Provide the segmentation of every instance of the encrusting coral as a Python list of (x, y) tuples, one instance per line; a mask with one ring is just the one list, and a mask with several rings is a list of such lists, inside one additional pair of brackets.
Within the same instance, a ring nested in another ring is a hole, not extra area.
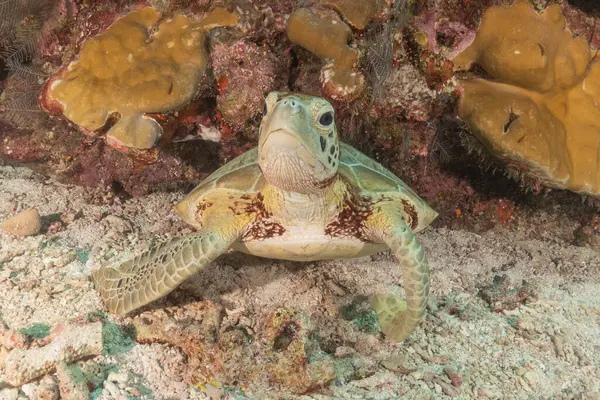
[(565, 27), (565, 21), (560, 5), (551, 5), (539, 14), (525, 0), (518, 0), (511, 8), (492, 7), (486, 11), (474, 42), (454, 59), (456, 70), (467, 70), (475, 63), (493, 77), (494, 81), (482, 79), (464, 80), (460, 81), (462, 94), (458, 112), (459, 117), (467, 123), (473, 133), (492, 154), (507, 164), (509, 170), (535, 179), (546, 186), (567, 189), (587, 195), (600, 196), (600, 63), (594, 60), (588, 44), (582, 37), (574, 38)]
[(205, 31), (220, 26), (236, 26), (237, 16), (222, 9), (216, 9), (203, 20), (196, 22), (183, 15), (178, 15), (161, 23), (161, 14), (150, 6), (133, 12), (118, 20), (102, 34), (85, 42), (78, 60), (70, 64), (68, 68), (49, 80), (40, 101), (45, 110), (59, 112), (88, 132), (94, 132), (103, 127), (112, 116), (117, 114), (121, 117), (107, 133), (107, 142), (116, 147), (130, 147), (144, 149), (153, 147), (162, 133), (162, 129), (156, 120), (145, 115), (145, 113), (160, 113), (178, 109), (188, 103), (195, 95), (207, 63), (207, 56), (204, 46)]
[(347, 43), (352, 33), (351, 28), (335, 15), (324, 11), (301, 8), (294, 11), (288, 19), (287, 34), (290, 41), (305, 48), (328, 62), (321, 71), (321, 83), (326, 94), (334, 100), (352, 101), (362, 94), (365, 87), (365, 79), (362, 73), (357, 70), (359, 55), (358, 50), (349, 47)]
[(323, 3), (324, 6), (333, 8), (341, 14), (352, 27), (359, 30), (363, 30), (374, 16), (381, 10), (383, 1), (381, 0), (363, 0), (359, 1), (353, 0), (325, 0)]

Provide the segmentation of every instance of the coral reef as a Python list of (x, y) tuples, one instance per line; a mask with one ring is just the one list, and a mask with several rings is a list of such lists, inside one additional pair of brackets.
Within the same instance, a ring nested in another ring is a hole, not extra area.
[(378, 13), (382, 11), (384, 2), (379, 0), (367, 0), (363, 1), (343, 0), (325, 0), (323, 3), (324, 6), (333, 8), (341, 14), (351, 27), (363, 31), (371, 19)]
[[(26, 163), (38, 172), (57, 177), (66, 182), (103, 188), (111, 188), (117, 193), (129, 195), (139, 195), (154, 191), (193, 183), (216, 168), (223, 158), (229, 157), (247, 145), (247, 140), (237, 140), (227, 148), (210, 143), (203, 143), (201, 139), (217, 140), (221, 137), (214, 113), (213, 93), (211, 75), (204, 74), (199, 90), (200, 101), (194, 101), (184, 109), (166, 114), (147, 114), (163, 127), (162, 144), (150, 150), (139, 150), (121, 147), (117, 151), (106, 145), (105, 137), (81, 135), (81, 131), (63, 118), (42, 118), (36, 129), (31, 129), (36, 115), (38, 90), (43, 81), (38, 82), (39, 77), (23, 79), (22, 75), (12, 74), (6, 81), (0, 81), (0, 156), (10, 163)], [(142, 0), (126, 0), (119, 2), (97, 2), (84, 4), (79, 0), (63, 0), (56, 5), (61, 17), (49, 20), (36, 49), (32, 63), (43, 66), (44, 73), (57, 70), (75, 59), (89, 38), (101, 34), (122, 16), (146, 5)], [(22, 115), (27, 123), (12, 119), (12, 108), (15, 100), (21, 101), (20, 111), (26, 108), (26, 112), (14, 116)], [(198, 14), (190, 14), (196, 20), (202, 20), (211, 10), (205, 6)], [(177, 140), (187, 136), (197, 138), (195, 143), (182, 143)], [(184, 120), (193, 114), (202, 124)], [(103, 132), (117, 119), (111, 118)], [(206, 33), (211, 34), (224, 30), (216, 29)], [(189, 15), (185, 10), (174, 9), (173, 13), (182, 11)], [(46, 115), (38, 109), (40, 115)]]
[(219, 26), (235, 26), (238, 17), (222, 9), (217, 9), (200, 22), (195, 22), (181, 14), (159, 24), (161, 16), (155, 8), (147, 7), (131, 13), (120, 19), (101, 35), (90, 39), (83, 45), (79, 59), (57, 74), (46, 83), (40, 101), (46, 111), (63, 114), (91, 135), (104, 126), (114, 114), (118, 113), (120, 117), (107, 133), (107, 142), (115, 147), (146, 149), (152, 148), (162, 133), (162, 128), (156, 120), (145, 115), (147, 113), (161, 113), (180, 108), (191, 100), (196, 93), (207, 63), (207, 56), (204, 50), (204, 31)]
[(305, 48), (323, 59), (327, 60), (326, 64), (321, 71), (321, 80), (325, 94), (332, 99), (347, 102), (354, 100), (360, 96), (365, 88), (365, 77), (358, 69), (359, 51), (347, 45), (353, 30), (342, 21), (336, 13), (323, 10), (301, 8), (294, 11), (288, 19), (287, 34), (290, 41)]
[[(149, 150), (129, 148), (108, 134), (108, 147), (104, 137), (106, 131), (117, 131), (120, 116), (125, 129), (134, 126), (137, 119), (115, 113), (92, 135), (82, 135), (83, 128), (70, 123), (67, 118), (50, 118), (43, 128), (29, 131), (2, 125), (3, 136), (0, 142), (0, 154), (11, 162), (27, 163), (43, 174), (57, 176), (66, 182), (93, 186), (112, 187), (114, 191), (136, 196), (158, 190), (194, 183), (213, 170), (255, 144), (264, 90), (299, 90), (333, 99), (338, 93), (337, 119), (345, 135), (357, 135), (365, 127), (372, 127), (369, 117), (388, 118), (392, 121), (426, 120), (430, 114), (433, 92), (425, 87), (423, 79), (407, 57), (397, 57), (403, 46), (400, 34), (408, 17), (403, 1), (390, 17), (390, 3), (381, 1), (359, 4), (335, 0), (321, 6), (302, 4), (319, 15), (329, 16), (338, 23), (333, 28), (342, 27), (349, 35), (340, 42), (346, 54), (339, 60), (317, 56), (289, 41), (287, 36), (288, 18), (300, 6), (292, 1), (240, 3), (230, 8), (227, 3), (179, 2), (150, 2), (166, 18), (182, 14), (194, 21), (200, 21), (215, 7), (222, 6), (235, 11), (239, 22), (235, 29), (215, 29), (205, 33), (207, 45), (207, 69), (192, 101), (172, 112), (142, 112), (142, 118), (150, 128), (160, 125), (161, 139)], [(113, 2), (82, 3), (78, 0), (63, 0), (57, 6), (63, 16), (43, 37), (36, 50), (45, 72), (53, 72), (54, 82), (69, 69), (67, 65), (77, 58), (89, 43), (100, 37), (131, 12), (139, 12), (150, 3), (142, 0), (123, 0), (118, 6)], [(324, 65), (337, 69), (343, 57), (351, 58), (351, 67), (345, 70), (365, 85), (356, 96), (343, 94), (347, 87), (335, 87), (321, 82), (330, 71)], [(389, 134), (377, 125), (371, 136), (377, 146), (388, 146)], [(362, 29), (355, 27), (356, 15), (367, 12), (371, 21)], [(380, 103), (369, 104), (370, 86), (380, 94), (394, 93), (394, 96), (380, 96)], [(48, 82), (41, 97), (44, 105), (52, 83)], [(21, 84), (16, 81), (6, 82), (11, 88)], [(152, 38), (158, 32), (148, 32), (147, 37)], [(418, 79), (418, 84), (411, 85), (412, 78)], [(377, 13), (371, 15), (375, 2)], [(56, 112), (65, 115), (58, 106)], [(398, 142), (401, 138), (391, 137)]]
[(599, 18), (600, 14), (595, 14), (588, 11), (587, 13), (581, 9), (579, 9), (575, 6), (574, 2), (570, 2), (574, 7), (568, 7), (563, 5), (563, 11), (567, 29), (572, 32), (574, 36), (581, 36), (588, 42), (591, 48), (596, 49), (600, 49), (600, 22)]
[(457, 70), (468, 70), (475, 63), (493, 77), (494, 81), (483, 79), (464, 80), (460, 82), (462, 93), (458, 113), (485, 147), (518, 175), (524, 175), (538, 180), (544, 185), (596, 196), (600, 195), (600, 169), (598, 154), (600, 150), (600, 63), (592, 59), (589, 46), (584, 38), (574, 38), (565, 28), (565, 20), (559, 5), (551, 5), (539, 14), (525, 1), (520, 0), (510, 8), (492, 7), (485, 14), (474, 42), (453, 60)]
[(597, 15), (600, 14), (600, 5), (596, 2), (592, 0), (568, 0), (570, 4), (574, 5), (573, 6), (581, 9), (588, 13)]
[[(477, 182), (484, 181), (476, 164), (488, 164), (467, 156), (459, 143), (467, 134), (446, 124), (453, 111), (439, 106), (441, 96), (453, 92), (455, 82), (452, 58), (465, 49), (472, 40), (485, 10), (492, 5), (510, 5), (512, 0), (455, 1), (447, 0), (397, 1), (371, 0), (359, 2), (342, 0), (297, 3), (292, 1), (210, 2), (126, 0), (94, 2), (60, 0), (48, 15), (40, 14), (41, 28), (30, 48), (34, 53), (22, 65), (42, 75), (14, 74), (0, 82), (0, 116), (9, 121), (14, 108), (34, 110), (39, 107), (32, 100), (44, 77), (49, 74), (55, 82), (68, 72), (68, 63), (77, 64), (89, 44), (102, 37), (124, 18), (151, 5), (163, 16), (150, 29), (140, 28), (151, 41), (143, 48), (154, 46), (160, 25), (184, 16), (197, 25), (218, 6), (236, 13), (238, 22), (235, 29), (202, 30), (206, 47), (206, 67), (191, 99), (168, 112), (143, 110), (133, 115), (108, 109), (109, 119), (91, 135), (81, 134), (86, 129), (71, 122), (60, 107), (55, 108), (63, 118), (43, 118), (39, 129), (28, 129), (34, 113), (19, 113), (27, 117), (18, 124), (1, 122), (0, 155), (10, 162), (26, 163), (45, 175), (55, 175), (65, 182), (100, 187), (125, 195), (136, 196), (159, 190), (187, 187), (256, 143), (263, 93), (270, 90), (293, 90), (326, 97), (335, 103), (336, 119), (343, 139), (386, 164), (439, 207), (447, 208), (441, 220), (455, 220), (455, 209), (470, 210), (477, 201), (470, 196)], [(561, 2), (567, 28), (596, 47), (600, 41), (598, 19), (565, 1)], [(141, 131), (127, 138), (128, 146), (115, 133), (129, 132), (140, 120), (148, 129), (145, 141)], [(29, 7), (31, 2), (8, 1), (12, 6)], [(17, 20), (30, 11), (24, 9), (14, 13)], [(49, 82), (41, 99), (48, 99)], [(30, 20), (38, 30), (37, 15)], [(130, 99), (137, 102), (141, 96), (130, 94)], [(128, 145), (148, 147), (152, 149), (136, 149)], [(437, 133), (443, 125), (444, 135)]]
[[(437, 93), (428, 87), (426, 80), (414, 66), (407, 62), (401, 62), (398, 66), (391, 71), (389, 79), (383, 82), (379, 90), (385, 94), (375, 98), (372, 107), (372, 113), (381, 117), (395, 114), (403, 116), (408, 119), (414, 121), (429, 121), (432, 117), (432, 106)], [(402, 52), (396, 52), (396, 57), (402, 61), (405, 56)]]
[(62, 9), (61, 5), (49, 0), (28, 1), (14, 0), (8, 0), (0, 3), (0, 104), (1, 119), (24, 128), (36, 128), (46, 117), (37, 104), (37, 93), (47, 76), (42, 67), (37, 51), (38, 43), (49, 31), (51, 26), (55, 25), (60, 16)]
[(453, 21), (437, 12), (429, 10), (415, 18), (415, 26), (416, 30), (414, 34), (417, 41), (422, 46), (434, 54), (440, 54), (445, 58), (451, 59), (464, 50), (475, 38), (475, 32), (458, 21)]

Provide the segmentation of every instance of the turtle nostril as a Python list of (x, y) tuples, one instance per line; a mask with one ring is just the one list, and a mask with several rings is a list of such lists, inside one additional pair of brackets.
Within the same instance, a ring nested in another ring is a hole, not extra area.
[(290, 109), (290, 110), (293, 114), (300, 113), (302, 112), (302, 108), (301, 103), (298, 102), (294, 99), (286, 99), (281, 103), (284, 105), (288, 108)]

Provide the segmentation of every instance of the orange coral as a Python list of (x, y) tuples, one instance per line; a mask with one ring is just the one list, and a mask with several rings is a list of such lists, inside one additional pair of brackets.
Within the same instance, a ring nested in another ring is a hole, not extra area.
[(324, 0), (323, 5), (334, 9), (342, 15), (350, 25), (357, 29), (362, 30), (366, 27), (369, 22), (377, 13), (381, 11), (381, 6), (383, 2), (379, 0), (363, 0), (359, 1), (353, 0)]
[(131, 13), (118, 20), (102, 34), (85, 42), (78, 60), (70, 64), (67, 70), (51, 81), (48, 87), (46, 103), (50, 104), (58, 102), (65, 116), (87, 131), (95, 131), (104, 126), (111, 115), (119, 114), (120, 118), (107, 134), (107, 141), (113, 145), (145, 149), (153, 147), (162, 132), (161, 126), (152, 118), (144, 116), (145, 113), (158, 113), (177, 109), (189, 102), (195, 94), (207, 62), (207, 56), (204, 47), (204, 31), (217, 26), (234, 26), (237, 22), (237, 16), (221, 9), (217, 9), (202, 21), (196, 22), (182, 15), (178, 15), (158, 25), (160, 14), (153, 7), (147, 7)]
[(337, 17), (321, 11), (301, 8), (293, 12), (288, 19), (287, 32), (288, 38), (293, 42), (305, 48), (320, 57), (329, 61), (321, 72), (321, 81), (325, 91), (332, 99), (349, 101), (358, 97), (365, 87), (364, 75), (356, 70), (359, 56), (358, 50), (348, 47), (347, 43), (352, 33), (351, 28)]
[(494, 81), (479, 79), (461, 81), (462, 97), (459, 107), (459, 117), (467, 123), (472, 131), (489, 151), (507, 163), (509, 167), (536, 178), (548, 186), (567, 189), (585, 194), (600, 196), (600, 63), (593, 62), (588, 44), (583, 38), (574, 38), (565, 28), (565, 20), (559, 5), (552, 5), (539, 15), (525, 0), (518, 0), (511, 8), (492, 7), (486, 11), (474, 42), (453, 60), (457, 69), (467, 70), (476, 63), (494, 77)]

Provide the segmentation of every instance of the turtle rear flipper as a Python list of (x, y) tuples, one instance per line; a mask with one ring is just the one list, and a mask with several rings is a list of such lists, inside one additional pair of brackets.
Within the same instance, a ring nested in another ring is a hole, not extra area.
[(166, 295), (180, 285), (183, 281), (203, 268), (228, 249), (237, 237), (225, 238), (217, 233), (211, 233), (174, 238), (158, 245), (153, 249), (133, 258), (116, 267), (101, 268), (92, 272), (92, 276), (97, 290), (109, 311), (119, 315), (123, 315)]
[[(378, 315), (380, 326), (386, 337), (399, 342), (403, 341), (421, 322), (425, 318), (427, 301), (429, 293), (429, 268), (421, 245), (417, 240), (414, 234), (408, 227), (404, 220), (399, 217), (386, 219), (396, 223), (383, 226), (376, 225), (371, 228), (378, 233), (379, 239), (388, 245), (399, 261), (402, 271), (406, 296), (406, 303), (393, 295), (376, 295), (371, 297), (371, 305)], [(381, 222), (381, 218), (375, 221)]]

